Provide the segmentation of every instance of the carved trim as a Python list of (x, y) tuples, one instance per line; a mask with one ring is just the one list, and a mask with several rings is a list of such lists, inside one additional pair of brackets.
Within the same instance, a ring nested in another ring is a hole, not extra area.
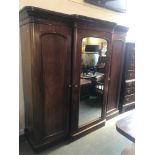
[(103, 27), (106, 29), (110, 30), (112, 32), (127, 32), (128, 30), (128, 28), (124, 26), (117, 25), (117, 23), (103, 20), (90, 17), (79, 15), (74, 14), (70, 15), (62, 13), (59, 13), (54, 11), (46, 10), (44, 9), (31, 6), (26, 6), (19, 12), (20, 16), (19, 15), (21, 25), (26, 23), (37, 22), (41, 22), (42, 19), (51, 21), (64, 22), (70, 23), (72, 24), (76, 22), (79, 24), (85, 25), (87, 26), (94, 27), (94, 25), (102, 28)]

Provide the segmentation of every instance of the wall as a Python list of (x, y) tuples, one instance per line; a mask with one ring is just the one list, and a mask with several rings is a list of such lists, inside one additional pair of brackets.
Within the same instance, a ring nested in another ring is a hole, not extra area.
[[(50, 10), (64, 13), (71, 14), (76, 14), (83, 15), (100, 19), (110, 21), (116, 22), (121, 25), (130, 25), (129, 14), (125, 13), (120, 13), (114, 12), (110, 10), (102, 8), (89, 4), (83, 2), (83, 0), (20, 0), (19, 9), (21, 9), (25, 6), (34, 6)], [(20, 58), (20, 97), (19, 106), (20, 110), (19, 115), (20, 123), (19, 121), (20, 134), (24, 133), (23, 132), (24, 124), (24, 107), (23, 96), (22, 79), (21, 60)]]
[(46, 9), (55, 11), (70, 14), (78, 14), (88, 16), (105, 20), (112, 21), (116, 22), (123, 25), (127, 25), (128, 23), (128, 19), (126, 18), (127, 14), (114, 12), (110, 10), (96, 6), (86, 3), (83, 2), (83, 0), (20, 0), (20, 9), (24, 7), (25, 6), (33, 6), (40, 7)]

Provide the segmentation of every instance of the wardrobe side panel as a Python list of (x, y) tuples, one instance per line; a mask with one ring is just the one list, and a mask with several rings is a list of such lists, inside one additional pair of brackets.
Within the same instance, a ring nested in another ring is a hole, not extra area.
[(33, 110), (32, 87), (32, 74), (31, 58), (32, 60), (31, 53), (31, 49), (32, 51), (31, 44), (31, 36), (32, 26), (31, 24), (27, 24), (20, 27), (20, 33), (21, 47), (22, 65), (23, 82), (24, 96), (25, 115), (25, 128), (28, 133), (32, 136), (31, 134), (33, 130)]

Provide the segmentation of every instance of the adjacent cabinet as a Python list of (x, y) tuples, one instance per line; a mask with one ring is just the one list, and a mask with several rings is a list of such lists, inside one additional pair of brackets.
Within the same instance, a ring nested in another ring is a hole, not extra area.
[(135, 108), (135, 43), (127, 42), (126, 44), (125, 51), (125, 55), (123, 72), (122, 77), (122, 85), (121, 89), (120, 102), (119, 106), (120, 112), (124, 112), (129, 110)]
[(21, 45), (22, 58), (23, 76), (24, 95), (25, 105), (25, 133), (34, 150), (39, 150), (49, 145), (54, 144), (64, 139), (68, 138), (75, 139), (93, 130), (105, 125), (105, 121), (117, 115), (119, 111), (118, 107), (119, 103), (123, 66), (125, 43), (125, 39), (128, 28), (120, 26), (115, 23), (96, 19), (78, 15), (68, 15), (54, 12), (34, 7), (25, 7), (20, 12), (20, 23)]

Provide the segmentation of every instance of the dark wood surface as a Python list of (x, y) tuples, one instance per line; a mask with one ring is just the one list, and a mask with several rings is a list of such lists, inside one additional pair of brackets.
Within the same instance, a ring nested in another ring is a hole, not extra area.
[(126, 33), (115, 33), (113, 36), (112, 48), (111, 57), (110, 66), (109, 70), (110, 70), (108, 77), (109, 82), (108, 93), (108, 97), (106, 114), (106, 118), (109, 119), (119, 114), (118, 106), (119, 104), (119, 100), (121, 84), (122, 74), (123, 68), (124, 48)]
[(33, 146), (33, 148), (38, 148), (49, 143), (57, 141), (69, 135), (69, 124), (70, 102), (70, 87), (68, 87), (71, 82), (71, 28), (66, 26), (65, 24), (49, 25), (43, 24), (29, 23), (31, 24), (21, 25), (21, 37), (23, 68), (23, 75), (25, 104), (26, 120), (25, 126), (26, 130), (26, 135), (29, 139)]
[[(68, 133), (69, 125), (69, 117), (68, 112), (69, 114), (68, 96), (69, 98), (68, 89), (69, 89), (67, 84), (71, 83), (70, 82), (69, 78), (70, 79), (69, 75), (71, 74), (70, 71), (68, 63), (70, 63), (70, 57), (69, 55), (70, 49), (67, 48), (68, 44), (67, 43), (69, 38), (66, 36), (70, 34), (70, 33), (69, 29), (64, 27), (58, 27), (53, 31), (47, 28), (47, 26), (43, 27), (41, 24), (40, 28), (44, 29), (44, 30), (43, 34), (41, 31), (40, 36), (40, 40), (39, 45), (41, 45), (42, 59), (43, 87), (44, 91), (43, 93), (44, 101), (43, 99), (44, 109), (43, 115), (44, 121), (43, 126), (40, 126), (44, 128), (44, 137), (49, 136), (65, 135)], [(44, 31), (46, 30), (47, 32)]]
[[(74, 137), (79, 137), (79, 135), (85, 135), (82, 133), (87, 133), (88, 131), (86, 130), (91, 130), (91, 128), (97, 128), (97, 127), (105, 124), (105, 113), (107, 93), (106, 91), (103, 99), (102, 108), (102, 112), (101, 117), (100, 117), (89, 123), (88, 123), (81, 127), (78, 126), (79, 112), (80, 94), (80, 83), (81, 65), (81, 53), (82, 39), (85, 37), (92, 36), (90, 37), (102, 38), (108, 40), (109, 42), (108, 49), (110, 53), (110, 45), (112, 36), (113, 35), (108, 33), (103, 30), (101, 31), (96, 25), (96, 31), (94, 28), (95, 26), (92, 27), (91, 24), (87, 23), (87, 30), (86, 27), (86, 23), (82, 24), (78, 22), (76, 22), (74, 29), (74, 38), (75, 36), (73, 47), (73, 61), (72, 68), (73, 68), (72, 73), (72, 85), (73, 85), (72, 89), (71, 114), (71, 136)], [(107, 84), (105, 84), (105, 87), (107, 87)]]
[(124, 112), (129, 110), (134, 109), (135, 105), (135, 43), (128, 42), (126, 43), (125, 52), (124, 66), (123, 70), (122, 81), (121, 91), (120, 102), (119, 108), (120, 112)]
[(21, 42), (21, 49), (22, 61), (23, 81), (24, 97), (25, 115), (25, 128), (27, 128), (29, 132), (28, 133), (30, 138), (35, 140), (33, 134), (32, 134), (34, 126), (33, 115), (33, 106), (32, 85), (32, 73), (31, 58), (31, 54), (32, 48), (31, 43), (33, 43), (33, 41), (32, 36), (31, 38), (33, 24), (28, 24), (30, 25), (25, 25), (25, 26), (20, 28), (20, 30), (21, 38), (20, 36)]
[(26, 6), (20, 10), (20, 25), (22, 25), (28, 23), (39, 23), (50, 24), (51, 20), (53, 24), (53, 22), (56, 21), (56, 23), (54, 24), (61, 23), (66, 24), (71, 26), (73, 24), (78, 23), (86, 26), (87, 29), (87, 25), (90, 25), (91, 27), (96, 29), (96, 27), (101, 30), (105, 29), (108, 32), (114, 32), (112, 31), (119, 33), (119, 32), (123, 33), (122, 32), (126, 33), (127, 32), (129, 28), (124, 26), (118, 25), (117, 24), (117, 23), (109, 21), (99, 19), (85, 16), (76, 14), (72, 14), (72, 15), (61, 13), (36, 7), (32, 6)]
[[(108, 116), (107, 119), (115, 116), (118, 112), (118, 99), (120, 87), (123, 47), (126, 34), (128, 28), (120, 26), (115, 23), (77, 15), (69, 15), (29, 6), (24, 8), (20, 12), (20, 21), (21, 43), (23, 70), (23, 79), (25, 108), (25, 133), (27, 138), (28, 138), (34, 149), (38, 149), (48, 145), (56, 143), (60, 140), (66, 139), (70, 136), (74, 138), (88, 133), (104, 125), (106, 120), (106, 115)], [(104, 93), (101, 117), (79, 128), (78, 125), (78, 121), (80, 90), (81, 47), (82, 43), (82, 37), (93, 37), (106, 39), (108, 43), (108, 47), (107, 64), (105, 70)]]
[(135, 142), (135, 121), (134, 112), (130, 114), (126, 117), (116, 122), (116, 128), (118, 132), (119, 132), (127, 138), (133, 142)]

